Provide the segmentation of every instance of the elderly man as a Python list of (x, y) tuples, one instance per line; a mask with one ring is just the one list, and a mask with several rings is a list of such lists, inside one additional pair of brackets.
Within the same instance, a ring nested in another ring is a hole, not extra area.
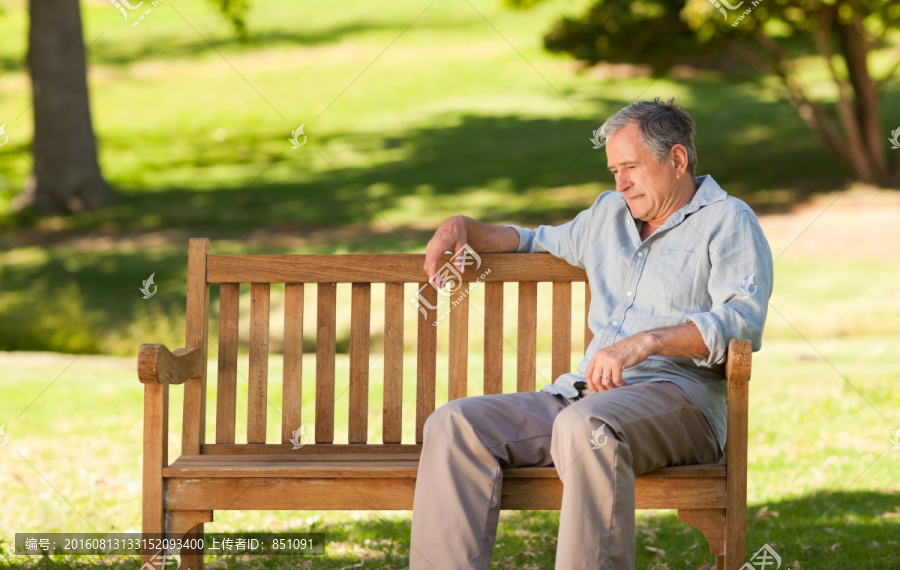
[[(476, 252), (548, 252), (586, 270), (591, 291), (589, 325), (594, 337), (576, 372), (564, 374), (538, 392), (480, 396), (454, 400), (435, 411), (427, 420), (414, 500), (410, 560), (411, 569), (489, 568), (498, 523), (503, 466), (555, 466), (564, 485), (555, 563), (557, 569), (631, 569), (635, 566), (634, 495), (635, 476), (666, 466), (718, 462), (723, 455), (726, 423), (726, 395), (723, 367), (729, 340), (748, 337), (759, 350), (773, 279), (772, 255), (754, 212), (743, 201), (727, 195), (710, 176), (695, 177), (694, 120), (677, 104), (658, 100), (634, 102), (609, 118), (602, 127), (609, 169), (615, 177), (617, 191), (601, 193), (592, 206), (564, 225), (532, 228), (490, 226), (459, 215), (442, 223), (427, 246), (425, 271), (434, 277), (441, 255), (467, 244)], [(600, 427), (603, 434), (595, 446), (590, 438)]]

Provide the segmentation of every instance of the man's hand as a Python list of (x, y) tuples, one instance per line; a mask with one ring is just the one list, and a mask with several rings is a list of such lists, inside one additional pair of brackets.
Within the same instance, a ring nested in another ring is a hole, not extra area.
[[(454, 253), (467, 244), (467, 219), (463, 216), (453, 216), (440, 225), (426, 247), (426, 255), (424, 269), (430, 281), (438, 271), (438, 263), (446, 251)], [(462, 256), (456, 259), (456, 268), (461, 274), (464, 270)], [(438, 286), (443, 285), (438, 282)]]
[[(518, 233), (512, 228), (485, 224), (464, 216), (460, 215), (448, 219), (440, 225), (426, 247), (426, 254), (424, 269), (430, 280), (438, 273), (440, 258), (447, 252), (455, 253), (467, 245), (478, 254), (497, 252), (515, 252), (519, 243)], [(464, 259), (462, 255), (455, 259), (456, 268), (460, 273), (464, 272)], [(436, 282), (437, 287), (443, 283)]]
[(585, 372), (585, 376), (590, 392), (597, 392), (618, 387), (627, 385), (622, 379), (622, 373), (624, 369), (637, 365), (652, 354), (653, 338), (649, 335), (641, 333), (622, 340), (612, 345), (595, 352)]
[(707, 358), (710, 354), (699, 330), (693, 321), (679, 325), (651, 330), (636, 334), (595, 352), (586, 370), (585, 375), (589, 389), (596, 392), (626, 385), (622, 378), (622, 370), (636, 365), (653, 355), (689, 358)]

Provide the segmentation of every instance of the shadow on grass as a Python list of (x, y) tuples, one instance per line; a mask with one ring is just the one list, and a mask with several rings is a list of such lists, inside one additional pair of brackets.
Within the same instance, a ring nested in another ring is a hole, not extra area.
[[(281, 148), (271, 146), (283, 133), (274, 133), (243, 142), (253, 150), (251, 158), (240, 158), (229, 145), (205, 144), (178, 156), (152, 150), (165, 147), (166, 141), (150, 136), (144, 142), (148, 157), (153, 157), (152, 170), (193, 171), (192, 179), (203, 179), (203, 167), (239, 167), (245, 181), (206, 190), (179, 186), (135, 191), (123, 188), (121, 203), (107, 211), (81, 216), (88, 224), (111, 222), (134, 231), (178, 227), (245, 229), (284, 223), (327, 225), (378, 222), (405, 208), (410, 199), (432, 202), (435, 224), (451, 213), (465, 212), (477, 203), (482, 219), (489, 222), (516, 221), (523, 223), (562, 222), (590, 205), (598, 193), (614, 186), (604, 150), (593, 150), (588, 139), (601, 120), (556, 119), (467, 115), (451, 119), (455, 124), (392, 134), (338, 133), (322, 137), (305, 155), (283, 155)], [(697, 120), (698, 173), (711, 173), (727, 191), (760, 209), (787, 209), (814, 191), (834, 190), (845, 182), (846, 174), (813, 139), (788, 103), (756, 100), (735, 90), (722, 90), (720, 83), (694, 81), (683, 86), (692, 91), (686, 102)], [(351, 146), (353, 154), (367, 157), (368, 165), (340, 163), (338, 146)], [(610, 113), (621, 107), (622, 100), (596, 100)], [(129, 141), (104, 140), (106, 148), (128, 148)], [(280, 172), (253, 181), (258, 174), (269, 167)], [(317, 150), (338, 170), (318, 159)]]
[[(185, 153), (166, 152), (167, 140), (150, 136), (144, 143), (153, 171), (172, 170), (191, 172), (193, 179), (203, 179), (203, 169), (196, 164), (240, 166), (247, 183), (209, 189), (170, 187), (121, 192), (120, 203), (106, 210), (65, 218), (65, 230), (8, 230), (0, 236), (1, 247), (18, 251), (15, 263), (7, 263), (0, 275), (0, 290), (8, 291), (0, 316), (9, 325), (0, 336), (0, 349), (109, 352), (121, 354), (125, 348), (112, 348), (111, 336), (127, 337), (138, 310), (175, 314), (183, 309), (186, 267), (185, 251), (188, 237), (210, 237), (217, 253), (306, 251), (310, 253), (423, 251), (434, 227), (451, 214), (466, 213), (490, 223), (563, 223), (591, 204), (598, 193), (613, 186), (604, 150), (593, 150), (588, 139), (596, 125), (587, 120), (465, 115), (442, 118), (452, 124), (397, 133), (368, 134), (342, 133), (324, 137), (317, 144), (338, 172), (323, 163), (313, 151), (285, 156), (270, 144), (284, 133), (245, 141), (254, 150), (249, 160), (241, 159), (230, 145), (213, 145)], [(758, 100), (738, 89), (725, 91), (714, 81), (685, 82), (691, 96), (685, 97), (698, 123), (699, 172), (711, 172), (727, 191), (751, 202), (777, 204), (768, 197), (757, 199), (761, 188), (832, 188), (841, 171), (809, 137), (790, 104)], [(341, 145), (353, 147), (355, 156), (371, 157), (368, 164), (340, 164), (335, 158)], [(160, 292), (151, 300), (142, 300), (137, 288), (153, 272)], [(283, 247), (277, 240), (247, 239), (259, 231), (300, 238)], [(626, 102), (612, 99), (596, 101), (610, 114)], [(277, 159), (268, 178), (253, 179)], [(106, 146), (128, 148), (131, 142), (112, 140)], [(159, 235), (144, 245), (139, 239), (149, 233)], [(799, 194), (791, 195), (781, 205), (790, 204)], [(143, 324), (154, 322), (148, 312)]]

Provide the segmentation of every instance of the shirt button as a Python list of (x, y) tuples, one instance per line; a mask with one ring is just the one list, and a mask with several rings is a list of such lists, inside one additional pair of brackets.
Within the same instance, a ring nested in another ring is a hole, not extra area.
[(617, 321), (613, 321), (612, 324), (614, 326), (618, 326), (618, 322)]
[(642, 257), (644, 256), (644, 252), (643, 251), (639, 251), (638, 253), (638, 257)]
[(632, 297), (632, 292), (630, 291), (629, 291), (625, 294), (630, 297), (631, 295)]

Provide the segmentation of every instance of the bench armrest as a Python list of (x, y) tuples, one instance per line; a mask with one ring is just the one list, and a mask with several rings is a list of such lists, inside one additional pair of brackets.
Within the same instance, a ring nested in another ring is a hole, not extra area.
[(142, 344), (139, 349), (138, 360), (138, 376), (141, 383), (148, 384), (182, 384), (191, 379), (201, 376), (205, 365), (200, 348), (181, 348), (171, 351), (161, 344)]
[(729, 382), (746, 382), (750, 380), (752, 352), (752, 344), (750, 340), (742, 339), (734, 339), (729, 342), (725, 372), (726, 378)]

